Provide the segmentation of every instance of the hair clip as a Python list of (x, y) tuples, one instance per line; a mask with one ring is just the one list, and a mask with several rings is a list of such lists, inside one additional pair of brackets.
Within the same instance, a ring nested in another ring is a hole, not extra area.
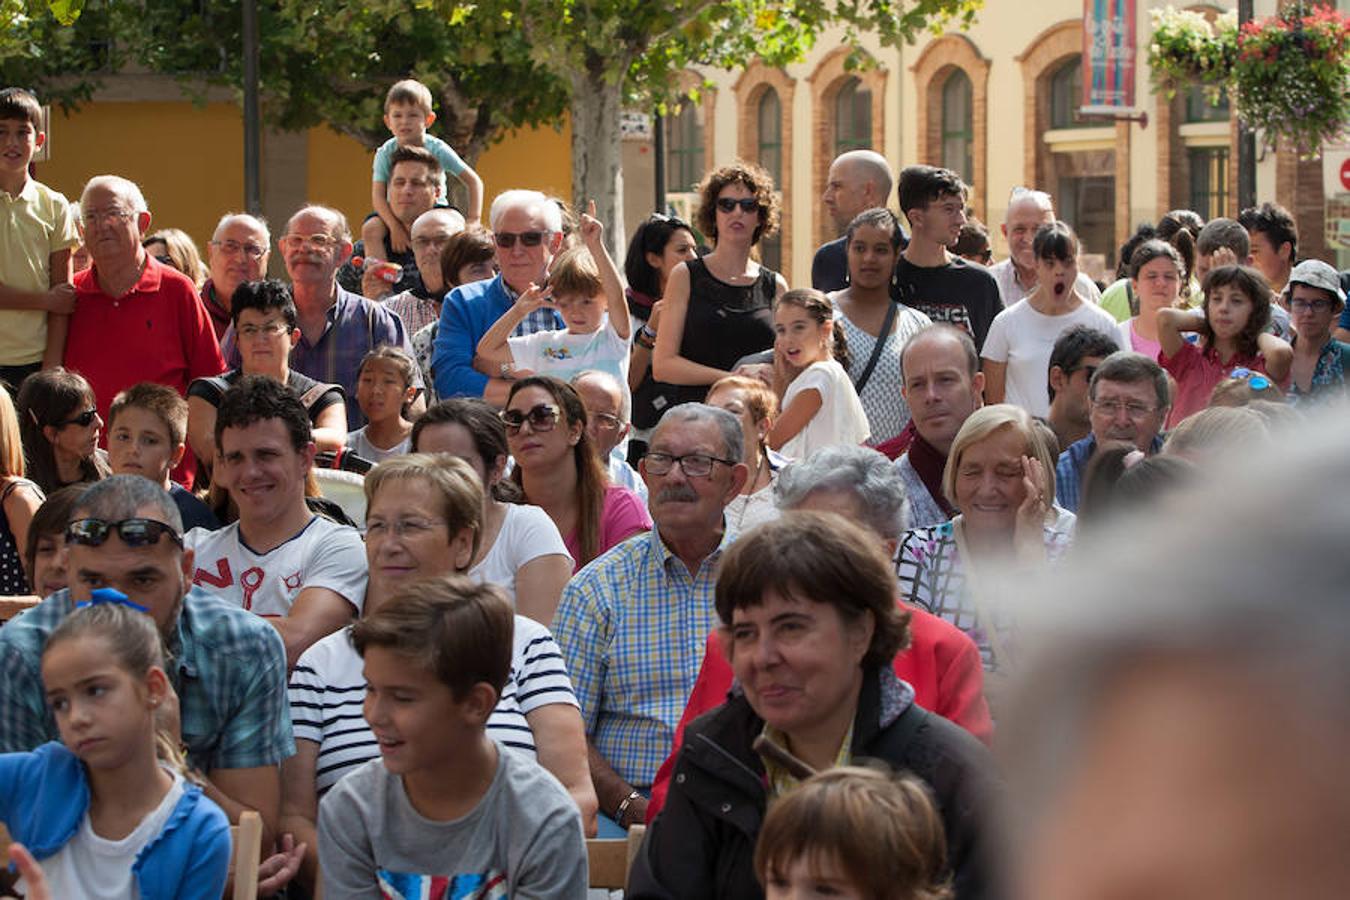
[(145, 614), (149, 614), (149, 608), (130, 600), (126, 595), (112, 588), (100, 588), (93, 591), (89, 600), (77, 602), (76, 608), (104, 604), (112, 604), (125, 606)]

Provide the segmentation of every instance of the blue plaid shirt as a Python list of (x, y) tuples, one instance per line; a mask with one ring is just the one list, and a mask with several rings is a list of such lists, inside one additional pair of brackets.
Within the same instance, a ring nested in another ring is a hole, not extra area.
[[(169, 673), (180, 702), (181, 729), (191, 765), (201, 772), (275, 765), (295, 752), (289, 712), (285, 650), (279, 633), (262, 618), (195, 588), (185, 597), (169, 652), (173, 658)], [(41, 683), (40, 660), (49, 635), (74, 606), (68, 590), (61, 590), (0, 628), (0, 752), (29, 751), (60, 737)]]
[(635, 788), (648, 788), (673, 745), (674, 732), (699, 672), (708, 635), (718, 623), (713, 601), (717, 564), (733, 537), (728, 528), (717, 548), (703, 560), (695, 577), (661, 540), (656, 527), (649, 532), (629, 538), (583, 568), (565, 587), (554, 622), (554, 632), (573, 680), (588, 736), (617, 773)]
[[(361, 361), (372, 349), (387, 345), (400, 348), (412, 356), (410, 337), (399, 317), (376, 302), (345, 290), (338, 286), (334, 304), (328, 309), (324, 333), (313, 344), (303, 335), (290, 352), (288, 367), (318, 381), (341, 386), (347, 395), (346, 411), (349, 431), (358, 430), (366, 419), (355, 400), (357, 377)], [(227, 364), (233, 369), (242, 365), (232, 324), (220, 342)], [(413, 387), (423, 388), (420, 370), (414, 367)]]
[[(1088, 464), (1097, 449), (1097, 441), (1092, 433), (1072, 444), (1059, 455), (1056, 466), (1056, 500), (1058, 505), (1066, 510), (1076, 513), (1081, 502), (1081, 483)], [(1161, 449), (1164, 441), (1163, 434), (1156, 435), (1150, 446), (1149, 455), (1157, 454)]]

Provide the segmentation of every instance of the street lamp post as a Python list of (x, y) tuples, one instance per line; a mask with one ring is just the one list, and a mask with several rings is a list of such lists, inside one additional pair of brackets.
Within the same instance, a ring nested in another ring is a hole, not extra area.
[[(1239, 210), (1256, 206), (1256, 143), (1254, 130), (1239, 120), (1238, 149), (1238, 175), (1237, 194)], [(1239, 28), (1253, 19), (1253, 0), (1238, 0), (1238, 12)]]

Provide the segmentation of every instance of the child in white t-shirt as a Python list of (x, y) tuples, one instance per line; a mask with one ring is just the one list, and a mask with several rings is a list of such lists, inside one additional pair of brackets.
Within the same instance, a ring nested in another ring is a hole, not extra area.
[(413, 376), (415, 361), (402, 349), (386, 345), (370, 351), (363, 359), (358, 369), (357, 388), (357, 401), (367, 420), (367, 425), (348, 434), (346, 449), (375, 462), (408, 453), (410, 449), (412, 424), (404, 415), (405, 406), (414, 398)]
[(834, 328), (833, 308), (826, 295), (811, 288), (789, 291), (774, 303), (775, 353), (775, 385), (781, 394), (781, 412), (767, 437), (770, 448), (792, 458), (804, 458), (823, 446), (862, 444), (870, 434), (867, 417), (846, 368), (850, 360), (843, 330)]
[[(478, 370), (495, 377), (523, 377), (530, 374), (553, 376), (565, 382), (585, 370), (600, 370), (612, 375), (625, 387), (628, 383), (629, 342), (631, 331), (629, 314), (618, 272), (602, 241), (603, 226), (594, 216), (594, 201), (582, 216), (579, 230), (584, 246), (567, 250), (555, 259), (545, 285), (531, 285), (479, 341), (474, 365)], [(543, 306), (556, 307), (566, 324), (566, 329), (539, 332), (522, 336), (512, 336), (512, 332), (527, 315)]]

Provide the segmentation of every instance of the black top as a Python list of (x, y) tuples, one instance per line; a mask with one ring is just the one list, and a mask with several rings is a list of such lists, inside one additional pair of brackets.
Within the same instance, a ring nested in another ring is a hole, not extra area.
[[(285, 385), (303, 399), (308, 410), (311, 424), (316, 424), (320, 414), (331, 406), (344, 401), (344, 392), (340, 386), (329, 384), (321, 391), (314, 391), (321, 383), (291, 368)], [(189, 385), (187, 397), (200, 397), (217, 409), (225, 391), (239, 382), (243, 374), (241, 369), (233, 369), (220, 376), (196, 379)]]
[[(742, 357), (772, 347), (774, 343), (772, 307), (777, 288), (777, 273), (763, 266), (757, 280), (748, 285), (733, 285), (714, 278), (703, 259), (687, 261), (690, 281), (690, 292), (679, 355), (693, 362), (730, 372)], [(704, 400), (708, 385), (680, 386), (678, 402)]]
[(192, 493), (176, 483), (170, 483), (170, 494), (182, 516), (184, 533), (198, 527), (208, 530), (218, 530), (222, 525), (209, 506)]
[(992, 321), (1003, 308), (997, 282), (987, 269), (951, 255), (950, 260), (945, 266), (927, 267), (916, 266), (903, 257), (898, 261), (892, 296), (899, 302), (925, 313), (935, 322), (947, 322), (965, 329), (974, 339), (977, 349), (981, 349)]
[(4, 502), (15, 489), (24, 486), (40, 491), (35, 483), (27, 479), (15, 477), (0, 494), (0, 596), (17, 596), (30, 594), (28, 581), (21, 561), (23, 548), (18, 547), (16, 539), (11, 529), (3, 506)]

